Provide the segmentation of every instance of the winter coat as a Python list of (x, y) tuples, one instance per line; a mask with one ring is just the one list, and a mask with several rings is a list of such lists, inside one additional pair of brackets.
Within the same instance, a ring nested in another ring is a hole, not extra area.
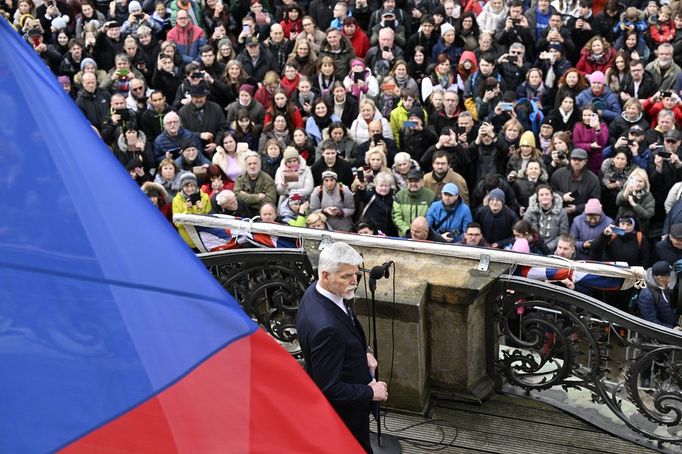
[(634, 211), (640, 224), (640, 230), (645, 233), (647, 233), (649, 229), (649, 221), (654, 215), (656, 202), (651, 192), (647, 191), (642, 194), (640, 198), (635, 197), (636, 205), (632, 206), (624, 195), (624, 189), (616, 196), (616, 203), (619, 207), (617, 217), (620, 217), (625, 211)]
[(602, 212), (600, 221), (596, 226), (591, 226), (587, 221), (586, 215), (582, 214), (574, 219), (570, 229), (570, 235), (575, 238), (576, 254), (576, 259), (589, 259), (591, 255), (591, 248), (585, 248), (584, 243), (588, 241), (592, 242), (598, 237), (602, 235), (605, 228), (614, 223), (613, 220)]
[(508, 7), (505, 5), (502, 11), (498, 12), (493, 11), (490, 1), (483, 6), (482, 11), (477, 17), (477, 21), (480, 31), (483, 32), (495, 33), (499, 25), (504, 22), (508, 12)]
[[(575, 124), (572, 138), (574, 148), (581, 148), (588, 152), (588, 160), (587, 167), (594, 173), (599, 175), (603, 158), (602, 150), (608, 145), (608, 140), (609, 134), (607, 125), (603, 122), (600, 123), (600, 130), (598, 133), (596, 129), (589, 127), (582, 122)], [(595, 142), (600, 146), (595, 149), (590, 145)]]
[(238, 100), (230, 104), (227, 108), (226, 118), (229, 125), (230, 125), (237, 120), (238, 113), (241, 108), (245, 108), (249, 112), (249, 117), (260, 131), (264, 122), (265, 115), (265, 111), (262, 105), (253, 99), (248, 106), (242, 106)]
[(512, 243), (514, 239), (512, 227), (519, 219), (518, 215), (514, 211), (505, 205), (499, 213), (493, 213), (488, 206), (482, 206), (475, 214), (474, 221), (480, 224), (483, 236), (488, 243), (493, 244), (497, 243), (497, 248), (503, 248)]
[(641, 241), (638, 241), (638, 236), (636, 231), (620, 236), (614, 234), (609, 236), (602, 234), (597, 237), (592, 244), (592, 249), (591, 256), (592, 260), (605, 261), (609, 262), (611, 261), (626, 262), (630, 266), (646, 266), (649, 262), (649, 249), (648, 242), (645, 236), (640, 233)]
[(364, 209), (360, 218), (372, 222), (377, 228), (388, 236), (394, 237), (398, 237), (398, 231), (392, 221), (392, 214), (394, 195), (392, 189), (387, 195), (383, 196), (376, 193), (374, 189), (366, 189), (356, 191), (360, 201), (364, 204)]
[(407, 188), (400, 190), (396, 195), (393, 202), (392, 216), (393, 222), (397, 228), (400, 236), (404, 236), (409, 229), (413, 220), (417, 217), (422, 216), (426, 216), (430, 205), (435, 198), (435, 194), (429, 189), (424, 187), (416, 193), (410, 193)]
[(663, 76), (659, 65), (658, 59), (656, 59), (647, 64), (645, 70), (649, 72), (653, 77), (654, 81), (658, 87), (658, 89), (662, 91), (669, 90), (673, 88), (678, 75), (682, 72), (682, 68), (673, 62), (669, 68), (665, 72), (665, 76)]
[(167, 33), (167, 40), (175, 43), (176, 45), (178, 54), (182, 56), (183, 62), (186, 64), (199, 59), (199, 50), (208, 42), (204, 31), (199, 26), (192, 24), (187, 25), (184, 29), (177, 25)]
[(310, 169), (303, 158), (299, 156), (298, 180), (294, 182), (288, 182), (284, 186), (284, 174), (286, 167), (283, 159), (276, 173), (275, 178), (276, 188), (279, 195), (280, 193), (281, 198), (287, 197), (292, 191), (295, 191), (306, 197), (310, 196), (314, 188), (313, 177)]
[(642, 113), (639, 114), (635, 120), (628, 119), (625, 112), (622, 112), (620, 116), (616, 117), (608, 126), (609, 134), (609, 143), (614, 144), (618, 138), (627, 136), (629, 129), (633, 126), (639, 126), (643, 131), (649, 128), (649, 122), (644, 117)]
[(241, 62), (244, 68), (245, 72), (259, 82), (262, 82), (265, 75), (268, 71), (273, 71), (277, 72), (277, 64), (276, 60), (268, 50), (266, 50), (261, 44), (259, 56), (255, 64), (253, 62), (246, 49), (239, 53), (237, 60)]
[(528, 221), (538, 232), (550, 252), (555, 251), (559, 235), (568, 234), (569, 230), (569, 223), (567, 213), (562, 207), (563, 203), (560, 195), (554, 193), (553, 198), (553, 203), (550, 209), (546, 211), (542, 209), (537, 201), (537, 195), (533, 195), (529, 199), (528, 207), (524, 215), (524, 220)]
[(111, 94), (105, 90), (98, 87), (94, 93), (89, 93), (84, 89), (80, 91), (75, 102), (93, 126), (99, 130), (101, 130), (104, 121), (109, 117), (110, 111), (109, 112)]
[(427, 220), (430, 227), (440, 234), (448, 232), (452, 232), (450, 238), (456, 241), (462, 238), (467, 226), (473, 221), (473, 217), (469, 208), (460, 198), (456, 202), (453, 207), (446, 207), (442, 200), (433, 202), (429, 208), (426, 215)]
[[(321, 131), (319, 126), (316, 122), (313, 116), (309, 116), (306, 121), (305, 131), (309, 138), (311, 138), (316, 146), (320, 144), (324, 140), (328, 139), (328, 126)], [(336, 122), (341, 120), (335, 115), (333, 113), (330, 118), (331, 118), (331, 122)]]
[(598, 96), (595, 95), (590, 87), (585, 89), (579, 93), (576, 99), (576, 104), (579, 109), (581, 109), (588, 104), (593, 104), (597, 109), (602, 111), (601, 119), (608, 123), (615, 119), (621, 114), (622, 110), (616, 94), (612, 92), (609, 88), (605, 86), (602, 93)]
[(346, 37), (342, 37), (340, 43), (340, 50), (337, 52), (332, 50), (326, 38), (321, 42), (318, 54), (320, 58), (328, 56), (334, 60), (336, 69), (335, 72), (335, 76), (337, 80), (342, 80), (350, 72), (350, 63), (356, 56), (353, 47)]
[[(200, 191), (202, 207), (201, 209), (196, 205), (192, 205), (191, 209), (187, 209), (186, 203), (188, 198), (182, 191), (178, 191), (174, 197), (172, 203), (172, 210), (173, 214), (183, 213), (186, 214), (206, 214), (210, 213), (212, 209), (210, 200), (208, 194)], [(180, 235), (187, 244), (192, 248), (196, 247), (186, 230), (185, 226), (182, 224), (175, 224)]]
[(165, 157), (166, 152), (170, 152), (173, 158), (177, 158), (180, 154), (180, 150), (182, 146), (190, 143), (197, 147), (198, 150), (203, 150), (200, 137), (188, 130), (183, 128), (179, 128), (178, 134), (172, 138), (165, 130), (154, 140), (153, 149), (156, 164), (159, 164)]
[(592, 60), (590, 57), (593, 51), (583, 48), (580, 53), (580, 58), (575, 68), (584, 75), (588, 75), (600, 70), (602, 73), (606, 73), (610, 66), (612, 61), (616, 58), (616, 52), (613, 48), (609, 48), (602, 56), (599, 60)]
[[(368, 128), (368, 122), (364, 120), (360, 115), (353, 122), (348, 132), (350, 137), (355, 140), (359, 146), (370, 139)], [(380, 120), (382, 125), (382, 134), (385, 139), (393, 139), (393, 133), (389, 121), (381, 115), (381, 113), (377, 110), (374, 115), (373, 120)]]
[[(262, 170), (257, 177), (253, 190), (251, 189), (250, 176), (245, 173), (237, 178), (234, 189), (234, 192), (238, 199), (247, 204), (250, 212), (250, 218), (258, 214), (261, 206), (268, 202), (276, 206), (277, 200), (277, 196), (275, 184), (272, 178)], [(264, 193), (266, 196), (263, 200), (258, 197), (259, 193)]]
[(576, 208), (575, 215), (582, 214), (586, 202), (592, 198), (600, 198), (601, 194), (601, 189), (598, 177), (588, 169), (584, 169), (582, 173), (576, 178), (574, 178), (572, 169), (568, 167), (562, 167), (554, 172), (550, 179), (550, 183), (553, 189), (561, 195), (570, 192), (578, 194), (573, 203)]
[(310, 206), (311, 212), (331, 207), (335, 207), (341, 209), (342, 216), (327, 216), (327, 223), (332, 229), (347, 232), (351, 231), (353, 223), (352, 217), (355, 212), (355, 205), (353, 195), (348, 187), (342, 184), (336, 184), (331, 191), (327, 191), (323, 186), (319, 186), (314, 189), (310, 198)]
[(673, 299), (673, 288), (677, 281), (677, 277), (675, 273), (671, 272), (669, 287), (660, 287), (655, 280), (651, 268), (646, 271), (645, 280), (647, 286), (639, 292), (637, 303), (641, 318), (653, 323), (672, 328), (677, 325), (678, 321), (677, 313)]

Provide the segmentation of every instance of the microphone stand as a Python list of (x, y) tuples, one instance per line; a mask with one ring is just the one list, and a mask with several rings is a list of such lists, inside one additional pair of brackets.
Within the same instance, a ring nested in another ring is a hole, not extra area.
[[(379, 377), (377, 328), (376, 313), (376, 304), (375, 295), (378, 279), (389, 277), (389, 266), (394, 262), (387, 262), (382, 265), (374, 267), (371, 271), (369, 277), (369, 288), (371, 296), (371, 317), (373, 353), (377, 363), (374, 379), (378, 381)], [(380, 404), (377, 400), (377, 410), (376, 419), (377, 427), (376, 438), (370, 431), (370, 442), (374, 453), (400, 453), (402, 450), (398, 440), (394, 437), (390, 435), (382, 434), (381, 423)]]

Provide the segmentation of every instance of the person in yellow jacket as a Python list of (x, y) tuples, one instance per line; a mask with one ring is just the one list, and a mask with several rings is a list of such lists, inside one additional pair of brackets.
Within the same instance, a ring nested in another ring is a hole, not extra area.
[[(192, 214), (208, 214), (212, 209), (210, 200), (207, 194), (199, 190), (196, 176), (190, 172), (181, 174), (180, 181), (181, 189), (175, 196), (172, 202), (172, 208), (173, 214), (181, 213)], [(183, 240), (196, 252), (198, 251), (194, 243), (183, 225), (175, 224)]]

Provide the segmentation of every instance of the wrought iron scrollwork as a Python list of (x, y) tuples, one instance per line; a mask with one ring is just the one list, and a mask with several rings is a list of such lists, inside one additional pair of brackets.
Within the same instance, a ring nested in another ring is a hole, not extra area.
[(247, 250), (228, 251), (203, 256), (202, 260), (219, 283), (234, 296), (244, 311), (297, 359), (302, 357), (296, 334), (295, 323), (299, 302), (305, 290), (314, 279), (313, 269), (305, 253), (299, 250), (275, 249), (268, 249), (266, 254), (261, 250)]
[[(495, 313), (498, 329), (499, 353), (494, 361), (495, 370), (506, 379), (507, 384), (529, 392), (556, 389), (589, 396), (582, 400), (600, 407), (604, 405), (631, 431), (658, 442), (659, 446), (666, 444), (682, 445), (682, 335), (616, 310), (597, 300), (560, 287), (518, 277), (502, 277), (497, 285)], [(614, 430), (622, 434), (624, 430)]]

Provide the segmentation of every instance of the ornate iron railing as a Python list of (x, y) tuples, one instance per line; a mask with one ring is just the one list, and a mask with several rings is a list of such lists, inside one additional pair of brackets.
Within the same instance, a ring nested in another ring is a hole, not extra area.
[(299, 302), (305, 290), (314, 279), (313, 269), (304, 251), (296, 249), (269, 249), (265, 251), (257, 249), (240, 249), (199, 256), (212, 274), (228, 292), (232, 294), (247, 314), (270, 334), (298, 360), (302, 357), (295, 330), (296, 315)]
[(492, 331), (491, 346), (494, 369), (507, 380), (504, 389), (523, 389), (525, 394), (550, 395), (549, 400), (562, 400), (561, 408), (575, 412), (606, 430), (637, 441), (642, 441), (635, 433), (657, 442), (660, 449), (682, 444), (682, 333), (647, 322), (637, 317), (617, 310), (597, 300), (562, 287), (518, 277), (504, 276), (498, 280), (492, 293), (497, 330)]

